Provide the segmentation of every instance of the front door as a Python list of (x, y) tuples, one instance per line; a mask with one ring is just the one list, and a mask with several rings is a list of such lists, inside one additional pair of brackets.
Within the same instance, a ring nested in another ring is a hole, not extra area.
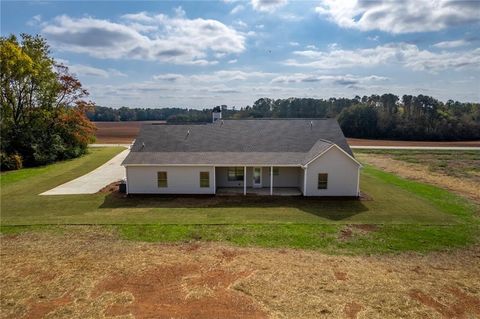
[(256, 188), (261, 188), (262, 186), (262, 168), (260, 167), (254, 167), (253, 170), (253, 187)]

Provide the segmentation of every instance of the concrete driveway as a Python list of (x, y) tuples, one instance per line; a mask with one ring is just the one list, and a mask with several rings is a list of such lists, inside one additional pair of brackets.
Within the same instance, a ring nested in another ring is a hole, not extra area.
[(82, 194), (92, 194), (97, 192), (104, 187), (125, 177), (125, 168), (120, 165), (130, 151), (128, 150), (124, 150), (113, 158), (101, 166), (90, 172), (89, 173), (40, 194), (41, 195), (59, 195)]

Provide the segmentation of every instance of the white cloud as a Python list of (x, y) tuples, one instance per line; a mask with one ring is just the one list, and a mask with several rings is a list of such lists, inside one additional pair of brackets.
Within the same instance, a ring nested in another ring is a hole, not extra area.
[(337, 44), (339, 43), (330, 43), (329, 45), (328, 43), (328, 48), (331, 50), (339, 49), (341, 47)]
[(36, 26), (41, 24), (42, 22), (42, 16), (40, 15), (37, 15), (33, 16), (28, 22), (27, 20), (27, 25), (30, 26)]
[(247, 28), (248, 26), (244, 21), (240, 20), (237, 20), (233, 23), (236, 25), (240, 27), (241, 28)]
[(184, 79), (184, 76), (181, 74), (174, 74), (168, 73), (170, 74), (161, 74), (153, 76), (154, 80), (164, 81), (171, 82), (176, 82), (176, 81)]
[(455, 48), (463, 46), (468, 45), (468, 42), (463, 39), (459, 39), (461, 40), (446, 41), (440, 42), (433, 45), (433, 46), (438, 48), (445, 49)]
[(197, 85), (200, 84), (223, 83), (233, 81), (245, 81), (253, 79), (272, 77), (276, 74), (272, 73), (269, 73), (253, 71), (231, 70), (220, 70), (215, 72), (207, 73), (202, 73), (189, 75), (185, 75), (174, 73), (159, 74), (154, 76), (153, 75), (153, 79), (158, 81), (173, 82), (181, 82), (193, 84)]
[(357, 76), (349, 74), (343, 75), (322, 75), (314, 74), (297, 73), (275, 77), (271, 82), (274, 83), (311, 83), (320, 82), (325, 84), (329, 84), (338, 86), (353, 87), (366, 84), (373, 82), (385, 81), (389, 79), (381, 76), (372, 75), (368, 76)]
[(236, 59), (232, 59), (228, 61), (229, 64), (233, 64), (238, 62), (238, 60)]
[(254, 10), (264, 12), (272, 12), (283, 6), (287, 4), (287, 0), (251, 0), (251, 4)]
[(179, 7), (175, 8), (174, 9), (175, 16), (179, 18), (182, 18), (186, 16), (186, 13), (180, 5)]
[(351, 50), (333, 49), (329, 51), (308, 50), (302, 51), (294, 51), (294, 54), (303, 59), (289, 59), (283, 63), (292, 66), (311, 67), (319, 69), (331, 69), (361, 67), (369, 67), (388, 64), (393, 65), (397, 64), (416, 71), (423, 70), (434, 72), (449, 69), (480, 68), (480, 47), (474, 50), (461, 52), (444, 52), (436, 53), (431, 51), (419, 49), (416, 45), (404, 43), (394, 43), (377, 46), (373, 48)]
[(319, 6), (314, 9), (319, 14), (326, 17), (341, 27), (350, 28), (355, 28), (363, 31), (374, 30), (380, 30), (393, 33), (401, 33), (435, 31), (441, 30), (449, 27), (473, 23), (478, 23), (480, 14), (480, 1), (435, 0), (402, 0), (396, 1), (386, 0), (372, 1), (346, 0), (342, 1), (336, 0), (322, 0)]
[(127, 77), (127, 74), (124, 73), (116, 69), (110, 68), (109, 67), (108, 71), (111, 76), (118, 77)]
[(127, 77), (126, 74), (118, 70), (110, 68), (111, 69), (103, 69), (81, 64), (68, 64), (68, 61), (59, 59), (61, 60), (56, 61), (66, 65), (69, 69), (69, 71), (77, 76), (81, 76), (98, 77), (102, 78), (119, 77)]
[(76, 19), (64, 15), (56, 18), (42, 29), (42, 33), (50, 40), (53, 45), (62, 50), (88, 54), (97, 58), (151, 60), (179, 64), (204, 65), (214, 64), (218, 62), (210, 59), (212, 55), (238, 53), (245, 51), (245, 39), (247, 35), (216, 20), (198, 18), (194, 19), (185, 18), (183, 9), (176, 8), (176, 16), (172, 17), (163, 14), (153, 15), (145, 12), (123, 15), (121, 23), (87, 17)]
[(231, 12), (229, 13), (233, 15), (238, 13), (244, 10), (246, 8), (242, 5), (237, 5), (230, 11)]
[(290, 44), (288, 45), (293, 46), (299, 46), (299, 43), (297, 42), (292, 42), (294, 41), (288, 43)]
[(199, 81), (207, 83), (212, 82), (218, 82), (239, 81), (245, 81), (254, 78), (263, 78), (275, 75), (271, 73), (262, 72), (235, 70), (221, 70), (212, 73), (204, 74), (191, 75), (189, 78), (194, 81)]

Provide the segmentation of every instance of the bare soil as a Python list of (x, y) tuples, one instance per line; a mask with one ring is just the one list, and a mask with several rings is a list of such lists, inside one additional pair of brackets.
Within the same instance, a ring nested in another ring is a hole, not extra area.
[(115, 233), (93, 227), (70, 227), (63, 232), (40, 232), (1, 237), (0, 287), (2, 295), (0, 318), (7, 318), (424, 318), (480, 318), (480, 247), (447, 252), (374, 256), (334, 256), (312, 251), (285, 249), (242, 248), (219, 244), (194, 242), (174, 245), (135, 242), (119, 240)]
[(385, 140), (359, 139), (355, 138), (347, 138), (348, 143), (352, 146), (414, 146), (437, 147), (480, 147), (480, 141), (407, 141)]
[(93, 122), (97, 128), (96, 133), (96, 143), (115, 144), (124, 144), (131, 143), (135, 139), (139, 132), (142, 125), (147, 124), (155, 123), (162, 124), (166, 121), (128, 121), (126, 122)]

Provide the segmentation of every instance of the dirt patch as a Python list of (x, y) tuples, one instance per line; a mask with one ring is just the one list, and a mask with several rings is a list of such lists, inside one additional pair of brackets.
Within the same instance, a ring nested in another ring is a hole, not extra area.
[(29, 310), (23, 318), (42, 318), (49, 313), (56, 309), (72, 302), (73, 300), (70, 295), (66, 295), (61, 297), (49, 300), (43, 301), (36, 301), (34, 300), (30, 301), (31, 305)]
[(369, 224), (354, 224), (350, 226), (352, 227), (359, 230), (366, 232), (374, 232), (379, 230), (379, 228), (377, 225)]
[(455, 287), (444, 287), (444, 291), (451, 294), (445, 300), (437, 299), (431, 296), (436, 294), (428, 294), (418, 289), (414, 289), (409, 292), (409, 296), (413, 299), (426, 306), (432, 308), (437, 312), (443, 316), (443, 318), (468, 318), (473, 314), (480, 315), (480, 298), (472, 296)]
[(374, 200), (372, 199), (374, 198), (369, 195), (363, 192), (360, 192), (359, 200), (362, 201), (369, 201)]
[(364, 236), (368, 234), (369, 233), (374, 232), (379, 230), (379, 227), (377, 225), (367, 224), (353, 224), (345, 226), (342, 230), (341, 228), (339, 235), (339, 239), (343, 241), (347, 241), (351, 239), (353, 237), (357, 235)]
[[(313, 251), (286, 249), (241, 248), (227, 245), (199, 242), (175, 245), (124, 241), (116, 238), (114, 232), (102, 232), (91, 227), (70, 227), (66, 232), (51, 234), (46, 232), (21, 234), (14, 238), (1, 237), (2, 264), (0, 268), (1, 309), (0, 318), (103, 318), (115, 315), (156, 318), (338, 318), (436, 318), (440, 317), (475, 318), (480, 316), (480, 278), (479, 247), (463, 250), (424, 254), (408, 254), (377, 256), (350, 256), (328, 255)], [(351, 231), (360, 231), (351, 225)], [(44, 276), (48, 272), (56, 276)]]
[(347, 141), (352, 146), (408, 146), (443, 147), (480, 147), (480, 141), (446, 141), (442, 142), (436, 141), (405, 141), (383, 140), (360, 139), (354, 138), (348, 138)]
[(181, 265), (161, 266), (148, 270), (138, 275), (113, 276), (100, 283), (95, 289), (93, 296), (97, 297), (105, 293), (122, 293), (126, 292), (132, 295), (133, 302), (112, 305), (107, 309), (106, 314), (111, 316), (132, 314), (136, 318), (265, 318), (266, 316), (252, 300), (237, 291), (228, 288), (238, 280), (246, 275), (242, 273), (229, 272), (219, 269), (204, 270), (199, 265), (187, 264)]
[(353, 232), (351, 228), (348, 227), (341, 230), (340, 233), (339, 239), (345, 241), (351, 239), (353, 235)]
[(344, 309), (345, 315), (347, 318), (351, 319), (355, 319), (357, 318), (357, 314), (363, 309), (362, 305), (359, 304), (355, 302), (351, 302), (346, 304)]
[(97, 129), (95, 134), (96, 138), (96, 143), (109, 143), (113, 144), (120, 143), (120, 144), (127, 143), (131, 143), (135, 139), (139, 132), (142, 125), (147, 124), (153, 124), (151, 123), (162, 124), (166, 121), (128, 121), (126, 122), (93, 122)]
[(342, 281), (343, 281), (347, 280), (348, 276), (347, 278), (347, 273), (342, 271), (336, 270), (333, 271), (333, 272), (336, 279)]
[(97, 193), (109, 194), (112, 193), (119, 193), (119, 186), (120, 188), (121, 181), (116, 181), (106, 186), (98, 191)]

